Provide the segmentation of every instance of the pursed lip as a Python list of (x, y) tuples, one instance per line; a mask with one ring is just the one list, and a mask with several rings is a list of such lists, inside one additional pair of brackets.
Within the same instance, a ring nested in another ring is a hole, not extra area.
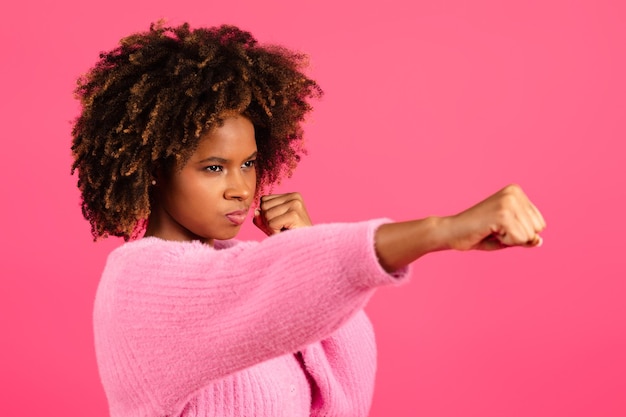
[(245, 210), (239, 210), (228, 213), (225, 216), (230, 222), (236, 225), (242, 225), (246, 218), (248, 213), (248, 209)]

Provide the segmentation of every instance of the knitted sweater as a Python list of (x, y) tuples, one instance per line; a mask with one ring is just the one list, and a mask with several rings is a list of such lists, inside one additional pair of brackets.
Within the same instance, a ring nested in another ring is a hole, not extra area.
[(112, 417), (215, 416), (298, 417), (317, 416), (352, 417), (367, 416), (371, 402), (375, 365), (375, 346), (371, 326), (362, 310), (375, 287), (396, 283), (408, 275), (407, 269), (389, 275), (379, 266), (374, 250), (374, 231), (384, 220), (363, 223), (322, 225), (288, 231), (257, 242), (217, 241), (213, 247), (197, 242), (176, 242), (150, 237), (127, 243), (113, 251), (108, 258), (96, 296), (94, 311), (95, 346), (99, 369)]

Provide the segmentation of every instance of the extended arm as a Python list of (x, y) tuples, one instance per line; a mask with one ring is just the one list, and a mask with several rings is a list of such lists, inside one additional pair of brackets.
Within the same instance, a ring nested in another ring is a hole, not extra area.
[(544, 218), (518, 185), (509, 185), (476, 205), (454, 216), (429, 218), (405, 222), (385, 224), (378, 229), (375, 238), (376, 251), (381, 265), (387, 271), (398, 270), (428, 253), (445, 249), (468, 250), (493, 250), (514, 246), (535, 247), (541, 245), (542, 240), (539, 234), (546, 226)]
[[(442, 217), (430, 217), (423, 219), (382, 225), (377, 231), (375, 237), (376, 252), (382, 267), (389, 272), (395, 271), (404, 267), (427, 253), (448, 249), (465, 250), (477, 249), (482, 250), (491, 250), (514, 246), (534, 247), (543, 243), (539, 233), (545, 228), (546, 224), (541, 214), (518, 185), (509, 185), (476, 205), (454, 216)], [(297, 193), (263, 196), (260, 209), (255, 216), (255, 224), (269, 236), (284, 230), (310, 226), (311, 222), (301, 196)]]

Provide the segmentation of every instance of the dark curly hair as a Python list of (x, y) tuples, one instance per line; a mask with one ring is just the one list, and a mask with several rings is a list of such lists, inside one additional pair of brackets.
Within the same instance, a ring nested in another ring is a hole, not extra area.
[(150, 184), (156, 172), (183, 165), (195, 150), (203, 133), (223, 122), (224, 115), (235, 112), (249, 118), (254, 125), (258, 151), (258, 191), (290, 174), (304, 152), (302, 121), (312, 108), (308, 100), (323, 95), (320, 86), (301, 72), (306, 65), (306, 56), (278, 46), (260, 46), (252, 35), (233, 26), (191, 29), (188, 24), (167, 28), (160, 22), (151, 25), (150, 30), (123, 38), (117, 48), (100, 54), (100, 59), (90, 71), (79, 79), (75, 93), (82, 105), (82, 111), (74, 123), (72, 133), (73, 173), (78, 170), (78, 186), (82, 194), (82, 212), (91, 225), (93, 240), (110, 235), (123, 237), (127, 240), (137, 237), (144, 227), (151, 210)]

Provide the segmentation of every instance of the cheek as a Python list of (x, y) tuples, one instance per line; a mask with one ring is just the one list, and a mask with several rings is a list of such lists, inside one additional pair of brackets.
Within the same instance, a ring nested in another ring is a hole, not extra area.
[(186, 207), (193, 208), (194, 204), (200, 200), (206, 195), (206, 190), (203, 189), (202, 182), (197, 180), (194, 176), (180, 176), (173, 179), (170, 184), (168, 196), (168, 202), (171, 206), (175, 206), (179, 210), (184, 210)]
[(257, 179), (258, 177), (256, 171), (250, 176), (250, 177), (248, 181), (248, 185), (252, 195), (256, 195), (257, 189), (258, 191), (257, 184)]

